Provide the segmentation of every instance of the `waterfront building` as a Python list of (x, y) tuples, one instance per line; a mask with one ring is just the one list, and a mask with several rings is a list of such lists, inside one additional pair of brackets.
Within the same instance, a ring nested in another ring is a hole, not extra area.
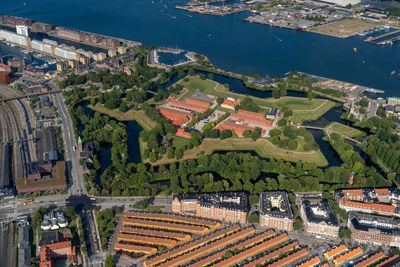
[(361, 189), (348, 189), (338, 190), (336, 193), (336, 199), (339, 204), (339, 207), (346, 210), (347, 212), (354, 211), (369, 213), (375, 213), (388, 216), (399, 215), (399, 210), (398, 205), (400, 202), (400, 190), (396, 188), (381, 188), (377, 189), (369, 188), (365, 188)]
[(217, 220), (225, 221), (235, 223), (246, 223), (247, 215), (248, 209), (249, 211), (247, 196), (245, 192), (223, 192), (219, 193), (207, 193), (201, 194), (179, 195), (175, 196), (172, 202), (172, 212), (176, 213), (192, 215)]
[(14, 16), (2, 15), (0, 15), (0, 23), (6, 25), (10, 27), (15, 27), (16, 25), (20, 25), (31, 26), (32, 24), (32, 20), (30, 19), (23, 18)]
[(391, 217), (376, 215), (354, 212), (349, 213), (348, 226), (351, 230), (352, 234), (351, 238), (356, 242), (364, 244), (370, 244), (380, 246), (391, 246), (400, 248), (400, 219)]
[(31, 28), (32, 32), (41, 32), (46, 33), (52, 30), (53, 30), (53, 26), (50, 24), (43, 23), (39, 22), (34, 22)]
[(337, 219), (333, 213), (331, 208), (328, 202), (319, 198), (306, 198), (302, 200), (300, 212), (301, 217), (303, 222), (305, 231), (312, 235), (321, 236), (325, 236), (329, 238), (337, 238), (339, 231), (339, 224)]
[(2, 39), (10, 43), (16, 44), (20, 46), (26, 47), (30, 46), (31, 42), (31, 40), (29, 37), (20, 35), (9, 31), (1, 30), (0, 31), (0, 40)]
[(279, 230), (288, 231), (292, 231), (293, 229), (294, 217), (292, 212), (290, 202), (287, 193), (283, 191), (271, 191), (269, 192), (264, 192), (260, 194), (259, 208), (260, 212), (259, 223), (261, 227), (274, 228)]
[(387, 104), (390, 105), (394, 106), (399, 105), (400, 105), (400, 98), (398, 97), (389, 97), (387, 100)]
[(266, 120), (264, 114), (257, 113), (239, 109), (237, 113), (232, 113), (230, 117), (233, 120), (237, 121), (241, 123), (242, 122), (252, 124), (263, 127), (268, 127), (272, 126), (272, 121)]
[(16, 25), (16, 30), (17, 34), (28, 37), (29, 35), (29, 30), (27, 26), (23, 25)]

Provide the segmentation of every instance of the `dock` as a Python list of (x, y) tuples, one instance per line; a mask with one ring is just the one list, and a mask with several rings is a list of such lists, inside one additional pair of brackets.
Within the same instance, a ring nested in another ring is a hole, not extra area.
[(399, 34), (400, 32), (400, 30), (395, 30), (397, 31), (390, 32), (374, 37), (370, 37), (363, 41), (366, 42), (378, 45), (383, 45), (392, 42), (400, 40), (399, 36), (394, 37), (377, 42), (375, 41), (377, 40), (394, 35)]

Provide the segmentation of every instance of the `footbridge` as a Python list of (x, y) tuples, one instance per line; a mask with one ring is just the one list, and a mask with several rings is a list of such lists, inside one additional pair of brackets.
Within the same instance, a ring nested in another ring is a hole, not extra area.
[(328, 127), (329, 128), (324, 128), (316, 126), (309, 126), (301, 125), (296, 127), (301, 128), (303, 128), (317, 130), (325, 131), (325, 130), (329, 133), (327, 134), (335, 133), (341, 136), (345, 139), (353, 142), (359, 145), (361, 145), (361, 142), (359, 140), (352, 138), (351, 138), (340, 133), (335, 131)]

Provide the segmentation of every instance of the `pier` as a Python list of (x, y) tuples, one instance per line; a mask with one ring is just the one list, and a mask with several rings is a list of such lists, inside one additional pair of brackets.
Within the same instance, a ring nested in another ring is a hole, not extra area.
[(366, 42), (378, 45), (383, 45), (387, 43), (400, 40), (398, 36), (387, 39), (382, 41), (376, 42), (376, 40), (377, 40), (394, 35), (400, 33), (400, 30), (395, 30), (397, 31), (390, 32), (374, 37), (370, 37), (363, 41)]

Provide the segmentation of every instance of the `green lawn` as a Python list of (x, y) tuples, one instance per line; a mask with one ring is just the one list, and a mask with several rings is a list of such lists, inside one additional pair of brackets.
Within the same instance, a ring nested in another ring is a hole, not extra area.
[(326, 127), (327, 128), (329, 128), (338, 133), (351, 138), (360, 137), (364, 136), (365, 134), (364, 132), (346, 125), (337, 122), (333, 122)]
[(135, 121), (142, 127), (146, 130), (150, 130), (156, 126), (156, 122), (155, 122), (148, 117), (147, 116), (143, 111), (140, 111), (130, 110), (124, 113), (116, 109), (114, 110), (110, 110), (104, 107), (104, 105), (97, 103), (95, 107), (91, 106), (93, 105), (88, 105), (88, 107), (95, 111), (102, 113), (119, 120), (122, 121), (130, 121), (134, 120)]
[(328, 111), (336, 105), (334, 102), (328, 100), (324, 100), (325, 102), (319, 105), (317, 108), (309, 110), (293, 110), (293, 114), (292, 118), (294, 123), (300, 123), (304, 121), (315, 120), (319, 118)]
[[(320, 166), (327, 166), (328, 162), (320, 150), (308, 152), (297, 151), (293, 151), (279, 148), (275, 146), (267, 139), (261, 138), (254, 142), (252, 139), (238, 138), (230, 138), (225, 140), (215, 139), (204, 139), (202, 144), (190, 150), (184, 152), (182, 160), (193, 159), (197, 158), (201, 155), (209, 155), (217, 151), (255, 151), (259, 156), (267, 158), (276, 158), (288, 161), (295, 162), (301, 161), (305, 162), (314, 163)], [(173, 162), (177, 159), (169, 159), (165, 156), (155, 164), (159, 165)]]
[[(250, 96), (255, 103), (268, 109), (274, 107), (281, 109), (282, 107), (286, 106), (293, 110), (293, 114), (292, 118), (295, 123), (300, 123), (307, 120), (315, 120), (335, 106), (335, 103), (329, 100), (319, 99), (314, 98), (310, 100), (308, 98), (294, 97), (290, 97), (288, 96), (277, 99), (271, 98), (259, 98)], [(197, 75), (195, 76), (187, 76), (188, 82), (183, 79), (177, 82), (184, 86), (186, 89), (180, 97), (182, 99), (191, 95), (197, 89), (206, 94), (222, 97), (231, 97), (239, 99), (243, 99), (246, 95), (234, 93), (230, 91), (223, 85), (211, 80), (203, 80)]]

